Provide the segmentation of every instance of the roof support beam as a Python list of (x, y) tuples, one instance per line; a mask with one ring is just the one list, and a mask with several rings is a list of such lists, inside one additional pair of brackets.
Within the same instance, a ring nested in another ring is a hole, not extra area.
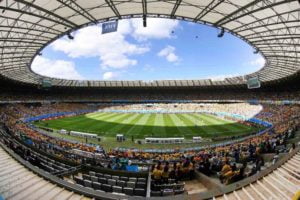
[(79, 14), (87, 19), (92, 22), (96, 24), (97, 22), (97, 20), (88, 12), (84, 9), (78, 4), (73, 0), (56, 0), (61, 3), (65, 6), (69, 8)]
[(112, 0), (105, 0), (105, 1), (114, 13), (120, 20), (121, 18), (121, 16), (119, 12), (115, 6)]
[(173, 19), (178, 8), (182, 1), (183, 0), (176, 0), (175, 4), (171, 13), (170, 17)]
[(196, 22), (200, 20), (212, 10), (214, 9), (223, 2), (225, 1), (223, 0), (214, 0), (208, 4), (199, 14), (195, 17), (194, 22)]
[[(283, 0), (280, 2), (276, 2), (276, 0), (272, 0), (274, 1), (271, 5), (271, 6), (266, 3), (268, 2), (261, 0), (255, 0), (238, 9), (230, 14), (221, 19), (215, 23), (213, 24), (216, 26), (223, 26), (223, 25), (232, 21), (234, 21), (242, 17), (249, 15), (258, 11), (263, 10), (270, 7), (275, 6), (286, 3), (296, 1), (294, 0)], [(257, 8), (258, 7), (260, 8)]]

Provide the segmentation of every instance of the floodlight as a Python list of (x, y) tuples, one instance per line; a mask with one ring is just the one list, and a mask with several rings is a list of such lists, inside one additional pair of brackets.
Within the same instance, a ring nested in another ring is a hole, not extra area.
[(222, 28), (220, 33), (219, 33), (217, 37), (221, 38), (222, 37), (223, 37), (225, 32), (224, 28)]
[(71, 40), (73, 40), (74, 39), (74, 35), (73, 37), (69, 31), (67, 34), (67, 37)]
[(146, 15), (143, 15), (143, 27), (147, 27)]

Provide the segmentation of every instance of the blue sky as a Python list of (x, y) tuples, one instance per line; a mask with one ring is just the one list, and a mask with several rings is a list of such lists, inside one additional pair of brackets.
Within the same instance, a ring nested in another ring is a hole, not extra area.
[(220, 79), (230, 76), (242, 75), (256, 71), (263, 66), (264, 61), (259, 54), (253, 54), (253, 48), (238, 38), (227, 33), (221, 38), (217, 38), (218, 30), (208, 26), (187, 22), (165, 19), (148, 19), (147, 28), (142, 27), (142, 19), (132, 19), (128, 20), (119, 20), (118, 32), (101, 35), (101, 24), (84, 28), (71, 34), (75, 36), (75, 40), (69, 40), (66, 36), (60, 39), (51, 44), (42, 51), (43, 55), (36, 57), (32, 65), (32, 69), (36, 72), (40, 74), (52, 77), (71, 79), (108, 80), (143, 80), (147, 81), (154, 80), (179, 79), (203, 79), (207, 78)]

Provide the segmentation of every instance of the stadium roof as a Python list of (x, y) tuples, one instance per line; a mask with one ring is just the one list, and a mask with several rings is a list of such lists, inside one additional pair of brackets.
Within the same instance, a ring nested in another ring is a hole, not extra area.
[[(205, 24), (221, 28), (240, 38), (251, 45), (261, 53), (266, 60), (265, 66), (257, 72), (247, 75), (247, 77), (259, 77), (262, 83), (287, 77), (297, 72), (300, 68), (300, 4), (298, 0), (189, 0), (99, 0), (95, 1), (81, 0), (33, 0), (29, 1), (21, 0), (0, 0), (0, 74), (8, 78), (27, 83), (38, 84), (43, 77), (30, 70), (31, 63), (36, 55), (48, 44), (71, 31), (96, 23), (112, 20), (130, 18), (155, 17), (176, 19)], [(241, 76), (226, 79), (222, 81), (202, 80), (173, 80), (145, 82), (141, 81), (82, 81), (51, 78), (52, 85), (61, 86), (119, 87), (154, 87), (227, 85), (244, 84), (246, 79)]]

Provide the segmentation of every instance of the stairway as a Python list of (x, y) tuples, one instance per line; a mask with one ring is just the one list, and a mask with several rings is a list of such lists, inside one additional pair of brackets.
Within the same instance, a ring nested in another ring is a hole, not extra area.
[(6, 200), (37, 200), (41, 199), (46, 200), (82, 200), (91, 199), (75, 193), (67, 190), (49, 182), (30, 171), (11, 157), (11, 156), (0, 147), (0, 197), (2, 196)]
[(272, 199), (285, 200), (290, 200), (296, 192), (300, 190), (300, 151), (284, 164), (266, 176), (261, 179), (238, 190), (223, 195), (218, 197), (212, 198), (219, 200), (268, 200)]

